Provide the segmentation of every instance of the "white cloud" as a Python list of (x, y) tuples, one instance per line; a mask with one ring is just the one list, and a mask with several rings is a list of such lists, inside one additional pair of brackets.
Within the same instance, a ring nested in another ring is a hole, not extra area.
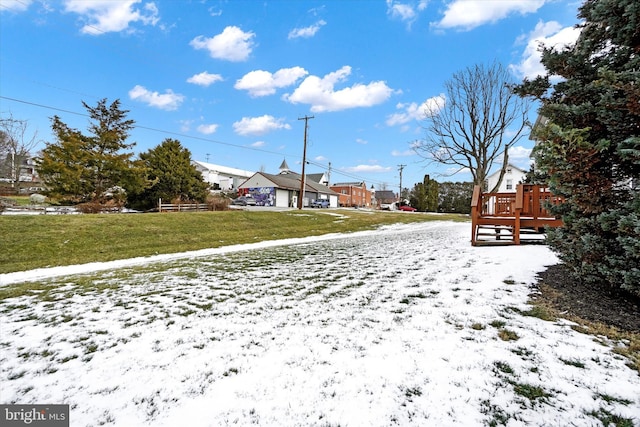
[(198, 132), (203, 134), (208, 135), (212, 134), (216, 132), (219, 125), (217, 124), (202, 124), (197, 127)]
[(511, 70), (522, 78), (527, 78), (532, 79), (538, 76), (546, 74), (546, 70), (541, 62), (540, 44), (560, 50), (575, 43), (580, 33), (580, 29), (572, 27), (563, 27), (558, 23), (554, 21), (548, 22), (539, 22), (533, 31), (529, 34), (526, 47), (522, 55), (521, 63), (510, 66)]
[(21, 12), (27, 10), (31, 4), (33, 0), (0, 0), (0, 12), (8, 11), (17, 12)]
[(184, 100), (184, 96), (180, 94), (177, 94), (170, 90), (169, 90), (164, 94), (160, 94), (157, 92), (151, 92), (144, 87), (139, 85), (137, 85), (128, 92), (130, 99), (146, 103), (147, 105), (164, 110), (170, 111), (175, 110), (181, 105)]
[(186, 132), (190, 131), (191, 125), (192, 125), (194, 121), (192, 120), (181, 120), (179, 121), (180, 125), (180, 128), (181, 132)]
[(393, 17), (399, 19), (403, 21), (413, 21), (416, 17), (416, 13), (413, 6), (409, 4), (403, 3), (398, 2), (393, 0), (387, 0), (387, 13)]
[(285, 123), (283, 119), (277, 119), (270, 115), (262, 115), (264, 116), (251, 118), (247, 117), (243, 117), (240, 121), (233, 124), (234, 131), (238, 134), (243, 136), (254, 135), (263, 135), (274, 130), (285, 129), (292, 129), (289, 124)]
[(509, 158), (512, 159), (516, 160), (520, 160), (525, 159), (529, 161), (532, 150), (531, 148), (527, 148), (522, 146), (512, 146), (509, 150)]
[(256, 141), (250, 145), (251, 147), (258, 148), (262, 147), (266, 145), (265, 141)]
[(505, 18), (511, 14), (516, 13), (523, 15), (535, 12), (544, 5), (545, 0), (455, 0), (449, 3), (443, 17), (435, 26), (439, 28), (456, 28), (464, 30), (469, 30), (488, 23), (493, 23)]
[(314, 161), (317, 161), (322, 162), (328, 160), (325, 156), (319, 155), (314, 158)]
[(308, 27), (300, 28), (296, 28), (290, 31), (288, 37), (289, 39), (300, 38), (300, 37), (304, 38), (308, 38), (312, 37), (319, 31), (322, 26), (326, 25), (326, 22), (324, 20), (320, 20), (312, 25)]
[(202, 36), (198, 36), (189, 43), (194, 49), (207, 49), (212, 58), (226, 60), (234, 62), (239, 62), (247, 60), (252, 51), (254, 44), (253, 39), (256, 35), (252, 32), (244, 32), (239, 28), (235, 26), (229, 26), (224, 29), (222, 33), (210, 38)]
[(343, 168), (346, 172), (359, 173), (357, 172), (364, 173), (385, 173), (391, 171), (393, 167), (385, 167), (378, 165), (358, 165), (356, 166)]
[(82, 27), (81, 32), (86, 34), (97, 35), (112, 32), (119, 32), (128, 29), (131, 23), (139, 22), (145, 25), (155, 25), (159, 22), (158, 9), (154, 2), (146, 2), (140, 7), (133, 7), (142, 0), (111, 1), (113, 0), (67, 0), (65, 3), (65, 11), (76, 13), (82, 16), (88, 22)]
[(404, 157), (416, 155), (416, 153), (413, 149), (409, 149), (404, 151), (392, 150), (391, 155), (394, 157)]
[(292, 85), (299, 79), (309, 73), (302, 67), (283, 68), (273, 74), (267, 71), (259, 70), (251, 71), (235, 82), (234, 88), (241, 90), (247, 90), (252, 97), (260, 97), (274, 94), (276, 89)]
[(358, 84), (339, 90), (335, 90), (334, 86), (338, 83), (345, 80), (351, 73), (351, 67), (345, 66), (335, 72), (330, 73), (321, 78), (314, 76), (307, 77), (293, 93), (284, 95), (283, 99), (294, 104), (311, 104), (311, 112), (322, 112), (339, 111), (352, 108), (373, 106), (385, 102), (391, 95), (393, 91), (382, 81), (372, 82), (366, 85)]
[(356, 141), (356, 143), (363, 145), (369, 144), (368, 143), (368, 141), (360, 138), (357, 138)]
[(437, 114), (445, 105), (445, 97), (444, 93), (428, 99), (419, 105), (416, 103), (400, 103), (396, 105), (396, 108), (402, 110), (401, 112), (392, 114), (387, 117), (386, 123), (388, 126), (392, 126), (404, 124), (414, 120), (420, 121), (431, 115)]
[(196, 74), (186, 80), (188, 81), (186, 82), (202, 86), (207, 87), (214, 83), (219, 81), (223, 81), (222, 75), (217, 74), (213, 74), (206, 72), (201, 72), (203, 73)]

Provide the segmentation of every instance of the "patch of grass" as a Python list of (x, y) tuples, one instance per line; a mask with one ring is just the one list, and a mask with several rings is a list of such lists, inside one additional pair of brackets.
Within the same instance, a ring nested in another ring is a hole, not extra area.
[(518, 395), (523, 397), (534, 403), (538, 401), (542, 402), (546, 402), (549, 397), (552, 397), (552, 394), (546, 391), (544, 388), (524, 383), (520, 383), (513, 381), (508, 382), (513, 386), (514, 392)]
[(524, 359), (530, 358), (534, 353), (530, 350), (525, 347), (519, 347), (517, 348), (512, 350), (513, 353), (519, 356)]
[(10, 373), (7, 377), (8, 380), (14, 380), (22, 378), (26, 373), (27, 372), (26, 370), (22, 370), (22, 371)]
[(498, 361), (494, 362), (494, 366), (498, 372), (505, 374), (512, 375), (516, 374), (515, 373), (515, 372), (511, 366), (507, 363), (505, 362)]
[(560, 361), (567, 365), (572, 366), (583, 369), (587, 366), (581, 361), (576, 359), (566, 359), (560, 358)]
[(471, 325), (471, 328), (474, 330), (482, 330), (486, 329), (486, 326), (484, 324), (476, 322)]
[(523, 316), (534, 317), (538, 318), (545, 321), (555, 321), (557, 318), (557, 316), (545, 307), (536, 305), (534, 305), (528, 310), (521, 310), (511, 306), (511, 310)]
[(492, 404), (489, 400), (482, 400), (481, 403), (481, 412), (482, 414), (490, 416), (490, 418), (486, 424), (490, 427), (506, 426), (512, 417), (505, 411), (501, 407), (497, 405)]
[(4, 242), (0, 247), (0, 274), (50, 266), (59, 266), (107, 261), (160, 254), (173, 253), (238, 244), (287, 238), (313, 236), (331, 233), (345, 233), (374, 229), (382, 225), (440, 220), (469, 221), (468, 217), (461, 215), (405, 215), (401, 213), (344, 211), (345, 221), (335, 222), (334, 217), (321, 212), (305, 210), (301, 215), (294, 211), (233, 211), (132, 214), (41, 215), (31, 216), (26, 215), (6, 216), (0, 223), (0, 234)]
[(490, 321), (489, 325), (495, 328), (503, 328), (506, 324), (506, 322), (501, 320), (495, 320), (491, 322)]
[(634, 423), (633, 419), (629, 418), (625, 418), (621, 416), (614, 414), (603, 408), (598, 409), (600, 410), (588, 412), (586, 414), (595, 418), (599, 420), (604, 426), (625, 427), (634, 427)]
[(601, 399), (610, 404), (614, 403), (621, 404), (626, 406), (631, 404), (634, 402), (626, 399), (623, 399), (612, 396), (605, 394), (597, 393), (593, 396), (597, 399)]
[(499, 338), (504, 341), (515, 341), (519, 339), (520, 338), (517, 334), (517, 333), (508, 329), (504, 328), (503, 328), (499, 330), (498, 335)]

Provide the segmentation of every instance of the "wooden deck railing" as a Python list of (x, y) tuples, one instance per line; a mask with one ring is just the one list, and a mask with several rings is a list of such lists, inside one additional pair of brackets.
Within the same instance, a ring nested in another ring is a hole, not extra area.
[[(494, 228), (496, 240), (500, 240), (500, 231), (508, 231), (515, 244), (520, 244), (520, 234), (523, 229), (535, 231), (539, 233), (547, 226), (562, 226), (562, 221), (554, 217), (546, 208), (549, 204), (558, 204), (563, 202), (562, 198), (555, 196), (544, 186), (525, 184), (518, 184), (515, 193), (482, 193), (480, 186), (475, 186), (471, 204), (472, 230), (472, 244), (487, 243), (478, 239), (480, 228)], [(483, 235), (490, 236), (491, 232)], [(499, 243), (505, 243), (504, 239)]]

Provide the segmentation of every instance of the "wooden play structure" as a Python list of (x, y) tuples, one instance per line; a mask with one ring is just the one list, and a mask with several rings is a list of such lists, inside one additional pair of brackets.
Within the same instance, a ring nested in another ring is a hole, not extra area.
[(546, 208), (549, 204), (553, 205), (562, 203), (562, 198), (555, 196), (544, 186), (528, 184), (518, 184), (515, 193), (483, 193), (480, 186), (475, 186), (471, 206), (472, 230), (471, 245), (517, 245), (523, 243), (538, 243), (544, 240), (544, 227), (557, 227), (562, 225), (562, 220), (551, 215)]

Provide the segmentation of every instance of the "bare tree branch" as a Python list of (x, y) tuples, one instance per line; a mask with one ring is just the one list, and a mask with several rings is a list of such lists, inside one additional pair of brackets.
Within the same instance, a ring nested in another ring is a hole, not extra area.
[(28, 120), (23, 120), (15, 119), (11, 113), (0, 115), (0, 175), (10, 180), (13, 187), (19, 182), (21, 165), (25, 161), (31, 156), (31, 152), (40, 142), (37, 138), (37, 131), (29, 134), (28, 127)]
[(474, 184), (483, 186), (495, 162), (502, 156), (502, 161), (498, 183), (491, 191), (495, 191), (502, 181), (508, 162), (508, 151), (522, 136), (527, 124), (529, 101), (514, 94), (510, 86), (512, 83), (510, 74), (500, 63), (494, 63), (489, 66), (477, 65), (456, 73), (445, 84), (445, 103), (431, 108), (425, 112), (425, 129), (427, 133), (425, 139), (415, 146), (415, 151), (421, 156), (433, 162), (468, 169), (473, 177)]

